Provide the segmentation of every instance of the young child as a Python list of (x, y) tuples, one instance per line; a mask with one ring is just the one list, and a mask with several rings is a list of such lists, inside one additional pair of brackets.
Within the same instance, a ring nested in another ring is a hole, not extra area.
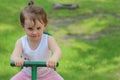
[[(42, 8), (38, 6), (34, 5), (33, 1), (30, 1), (27, 7), (25, 7), (22, 11), (20, 15), (20, 19), (21, 25), (24, 30), (26, 33), (26, 35), (17, 40), (15, 47), (11, 56), (11, 60), (14, 61), (16, 66), (22, 66), (25, 60), (28, 61), (46, 61), (46, 63), (47, 67), (38, 67), (37, 70), (37, 80), (64, 80), (54, 69), (56, 66), (56, 64), (61, 57), (61, 51), (54, 38), (53, 37), (43, 33), (48, 23), (47, 18), (47, 16), (43, 8)], [(31, 68), (29, 67), (23, 67), (23, 69), (13, 77), (12, 76), (11, 80), (31, 80)]]

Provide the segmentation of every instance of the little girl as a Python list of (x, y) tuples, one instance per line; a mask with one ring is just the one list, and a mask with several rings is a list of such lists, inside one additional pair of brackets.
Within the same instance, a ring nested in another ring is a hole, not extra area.
[[(11, 56), (11, 60), (14, 61), (16, 66), (23, 66), (25, 60), (30, 61), (46, 61), (46, 63), (47, 67), (38, 67), (37, 70), (37, 80), (64, 80), (53, 68), (57, 67), (56, 66), (56, 64), (61, 57), (61, 51), (54, 38), (53, 37), (43, 33), (48, 23), (47, 18), (47, 16), (43, 8), (42, 8), (38, 6), (34, 5), (33, 1), (30, 1), (27, 7), (25, 7), (22, 11), (20, 15), (20, 19), (21, 25), (24, 30), (26, 33), (26, 35), (17, 40), (15, 47)], [(11, 80), (31, 80), (31, 68), (29, 67), (23, 67), (23, 69), (13, 77), (12, 76)]]

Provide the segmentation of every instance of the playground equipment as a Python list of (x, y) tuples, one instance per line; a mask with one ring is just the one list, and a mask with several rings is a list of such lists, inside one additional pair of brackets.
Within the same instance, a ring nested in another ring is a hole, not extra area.
[[(47, 67), (46, 62), (33, 61), (25, 61), (23, 65), (23, 66), (27, 67), (31, 67), (32, 69), (32, 71), (31, 76), (32, 74), (31, 78), (32, 76), (32, 80), (37, 80), (37, 67), (46, 67), (46, 65)], [(12, 60), (10, 63), (11, 66), (15, 66), (15, 64)], [(59, 65), (58, 62), (56, 67)]]

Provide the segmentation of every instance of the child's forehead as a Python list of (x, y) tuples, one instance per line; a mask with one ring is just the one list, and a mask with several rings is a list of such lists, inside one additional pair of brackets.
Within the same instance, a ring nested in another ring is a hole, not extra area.
[(25, 25), (33, 27), (31, 26), (38, 26), (43, 25), (40, 21), (36, 19), (37, 20), (25, 19)]

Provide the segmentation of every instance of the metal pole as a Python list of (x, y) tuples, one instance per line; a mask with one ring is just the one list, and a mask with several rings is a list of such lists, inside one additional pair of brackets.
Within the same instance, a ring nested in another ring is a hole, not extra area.
[(32, 80), (37, 80), (37, 67), (36, 66), (32, 66), (32, 71), (31, 76), (32, 74)]

